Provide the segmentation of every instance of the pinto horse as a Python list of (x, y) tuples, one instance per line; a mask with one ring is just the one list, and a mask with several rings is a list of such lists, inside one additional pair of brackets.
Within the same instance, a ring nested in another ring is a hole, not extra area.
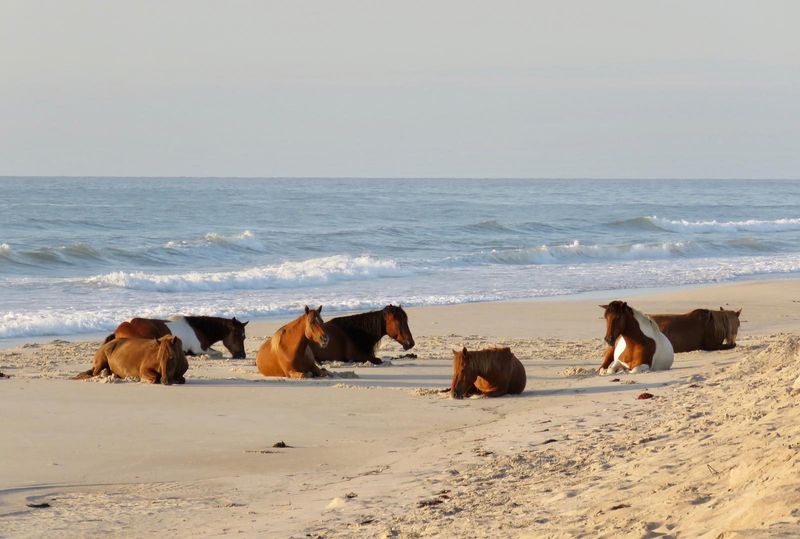
[(242, 359), (246, 357), (244, 346), (245, 334), (245, 326), (250, 322), (240, 322), (236, 318), (230, 319), (206, 316), (175, 316), (168, 320), (140, 318), (134, 318), (119, 325), (112, 334), (105, 339), (106, 344), (116, 338), (157, 338), (167, 335), (174, 335), (180, 338), (186, 355), (197, 355), (207, 352), (210, 346), (221, 340), (234, 359)]
[(609, 346), (602, 363), (598, 370), (601, 375), (614, 373), (622, 369), (632, 372), (639, 372), (647, 370), (666, 370), (671, 367), (674, 357), (673, 347), (669, 340), (660, 330), (656, 322), (643, 313), (630, 307), (626, 302), (614, 301), (607, 305), (600, 305), (605, 311), (605, 318), (607, 326), (605, 341)]
[(188, 364), (179, 338), (168, 334), (158, 339), (125, 338), (115, 339), (102, 345), (95, 354), (92, 368), (74, 377), (74, 379), (83, 379), (99, 376), (105, 369), (122, 378), (139, 377), (142, 382), (169, 384), (175, 383), (185, 384), (184, 375), (188, 369)]
[(656, 314), (651, 317), (670, 341), (676, 353), (698, 350), (710, 351), (731, 349), (735, 347), (740, 321), (741, 308), (737, 311), (725, 310), (721, 306), (719, 311), (704, 309), (697, 309), (684, 314)]
[(457, 399), (476, 394), (482, 394), (492, 398), (508, 394), (520, 394), (526, 387), (526, 372), (524, 366), (508, 347), (487, 349), (478, 351), (468, 351), (465, 346), (461, 351), (453, 351), (453, 375), (450, 391), (452, 397)]
[(329, 337), (328, 345), (324, 348), (312, 342), (310, 348), (315, 359), (320, 362), (329, 361), (364, 362), (368, 361), (374, 364), (381, 364), (382, 360), (375, 356), (375, 349), (379, 341), (387, 335), (403, 346), (403, 350), (408, 350), (416, 345), (408, 325), (407, 315), (401, 306), (394, 306), (390, 304), (380, 310), (359, 314), (334, 318), (325, 322), (325, 330)]
[(320, 377), (329, 374), (326, 370), (320, 369), (307, 346), (313, 341), (323, 348), (328, 344), (328, 338), (320, 315), (322, 306), (315, 310), (306, 306), (304, 314), (280, 328), (272, 337), (267, 338), (258, 351), (256, 362), (257, 368), (263, 375), (296, 378)]

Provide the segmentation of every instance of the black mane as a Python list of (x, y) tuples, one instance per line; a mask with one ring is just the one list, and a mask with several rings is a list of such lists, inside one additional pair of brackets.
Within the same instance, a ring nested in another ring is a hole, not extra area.
[[(184, 318), (195, 331), (196, 334), (199, 333), (209, 341), (208, 346), (201, 342), (205, 347), (210, 346), (223, 339), (227, 334), (229, 330), (229, 325), (230, 319), (218, 317), (204, 316), (185, 316)], [(199, 334), (198, 339), (203, 339)]]
[(378, 343), (386, 332), (383, 310), (364, 313), (330, 319), (327, 323), (335, 325), (344, 331), (349, 336), (353, 343), (362, 353), (374, 355), (375, 349)]

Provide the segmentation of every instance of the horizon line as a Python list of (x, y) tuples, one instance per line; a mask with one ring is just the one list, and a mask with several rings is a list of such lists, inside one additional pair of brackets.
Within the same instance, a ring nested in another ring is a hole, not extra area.
[(484, 180), (537, 181), (557, 180), (562, 181), (586, 180), (607, 181), (621, 180), (626, 181), (638, 180), (653, 181), (665, 180), (676, 181), (695, 181), (699, 180), (714, 181), (799, 181), (800, 177), (633, 177), (629, 176), (619, 177), (604, 176), (600, 177), (585, 176), (559, 177), (495, 176), (193, 176), (181, 175), (177, 176), (159, 175), (149, 176), (127, 175), (0, 175), (0, 180), (20, 178), (39, 179), (185, 179), (223, 179), (246, 180)]

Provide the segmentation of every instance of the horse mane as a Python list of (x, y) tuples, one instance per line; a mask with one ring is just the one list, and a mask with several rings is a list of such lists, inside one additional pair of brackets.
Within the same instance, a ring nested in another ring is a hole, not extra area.
[(709, 310), (713, 327), (715, 339), (721, 342), (726, 339), (730, 338), (732, 331), (730, 316), (731, 316), (730, 311), (719, 311)]
[(649, 326), (644, 328), (640, 327), (640, 329), (645, 335), (649, 337), (647, 329), (651, 330), (652, 334), (651, 338), (655, 338), (658, 334), (662, 333), (658, 325), (651, 317), (644, 313), (634, 308), (629, 306), (629, 307), (633, 313), (634, 317), (641, 326), (643, 322)]
[(366, 353), (370, 353), (374, 354), (377, 344), (386, 333), (385, 323), (383, 314), (383, 310), (378, 310), (352, 315), (333, 318), (327, 322), (335, 325), (344, 331), (359, 350)]
[(510, 347), (494, 347), (476, 351), (467, 351), (471, 363), (478, 373), (480, 375), (488, 373), (492, 365), (493, 358), (500, 358), (503, 360), (508, 360), (512, 357)]
[[(183, 318), (187, 321), (192, 328), (203, 333), (207, 338), (213, 342), (220, 340), (227, 334), (227, 324), (231, 320), (226, 318), (206, 316), (184, 316)], [(222, 327), (226, 328), (221, 330)]]

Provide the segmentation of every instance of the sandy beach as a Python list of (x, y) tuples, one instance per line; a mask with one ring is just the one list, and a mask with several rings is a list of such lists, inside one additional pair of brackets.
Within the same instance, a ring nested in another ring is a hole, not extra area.
[[(300, 537), (786, 537), (800, 534), (800, 484), (797, 452), (800, 442), (800, 414), (792, 387), (800, 372), (800, 280), (767, 280), (628, 296), (602, 293), (590, 298), (474, 304), (408, 309), (417, 358), (403, 358), (401, 346), (384, 340), (380, 350), (384, 366), (334, 364), (335, 378), (303, 381), (263, 378), (254, 368), (255, 351), (280, 322), (248, 325), (247, 360), (203, 356), (190, 360), (186, 386), (155, 386), (124, 380), (71, 381), (69, 377), (87, 368), (99, 343), (55, 341), (0, 350), (0, 401), (4, 416), (0, 456), (0, 535), (11, 537), (140, 536), (146, 535)], [(738, 347), (730, 351), (679, 353), (670, 371), (602, 377), (593, 374), (602, 357), (604, 326), (597, 304), (606, 299), (624, 299), (645, 312), (684, 312), (696, 307), (743, 309)], [(509, 345), (528, 371), (527, 389), (521, 396), (456, 400), (438, 391), (451, 383), (451, 349)], [(654, 399), (636, 399), (646, 390)]]

